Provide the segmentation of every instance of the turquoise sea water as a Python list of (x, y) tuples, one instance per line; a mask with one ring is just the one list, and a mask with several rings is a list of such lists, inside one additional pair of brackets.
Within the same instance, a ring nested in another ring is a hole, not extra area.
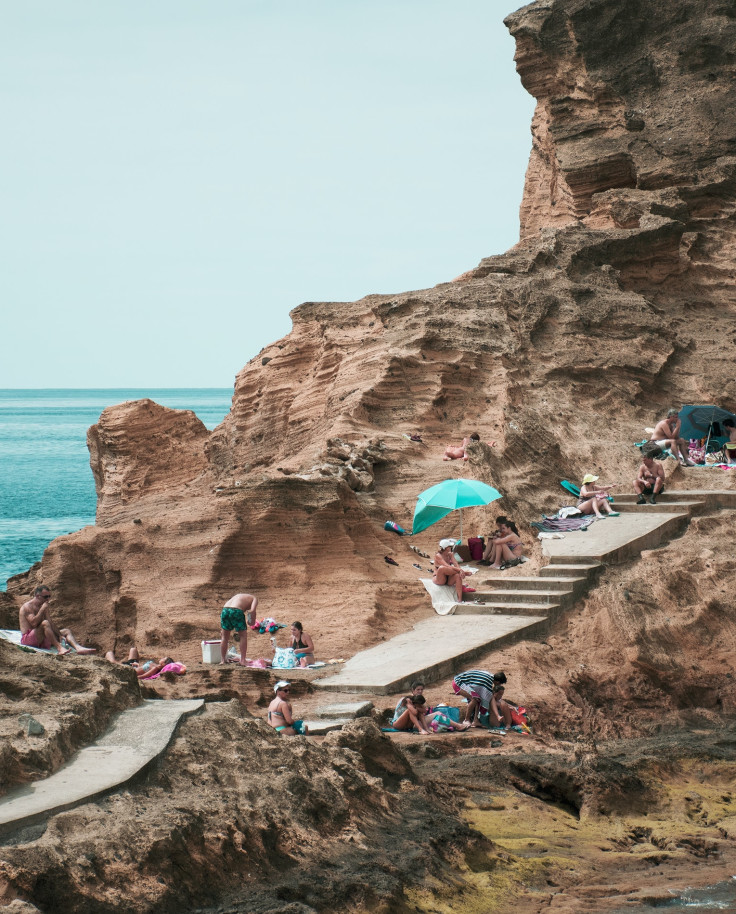
[(9, 576), (24, 571), (40, 558), (52, 538), (95, 522), (96, 496), (86, 443), (87, 428), (96, 422), (102, 410), (108, 406), (126, 401), (148, 397), (167, 407), (193, 410), (209, 429), (220, 423), (231, 407), (232, 389), (106, 389), (55, 390), (0, 390), (0, 589), (4, 589)]

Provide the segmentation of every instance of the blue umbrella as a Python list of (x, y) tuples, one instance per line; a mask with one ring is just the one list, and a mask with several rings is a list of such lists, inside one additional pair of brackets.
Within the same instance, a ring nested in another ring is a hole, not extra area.
[(686, 405), (681, 408), (679, 415), (681, 426), (680, 434), (685, 439), (711, 437), (713, 433), (712, 427), (715, 422), (721, 423), (730, 418), (736, 422), (736, 417), (733, 413), (714, 405)]
[[(450, 479), (439, 483), (421, 493), (418, 498), (413, 521), (412, 535), (423, 531), (453, 511), (465, 507), (486, 505), (502, 497), (498, 490), (478, 480), (466, 479)], [(461, 515), (461, 540), (462, 538), (462, 513)]]

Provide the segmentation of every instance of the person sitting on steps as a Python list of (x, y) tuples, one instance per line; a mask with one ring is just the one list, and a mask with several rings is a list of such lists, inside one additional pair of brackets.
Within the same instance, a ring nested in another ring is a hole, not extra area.
[(444, 539), (439, 542), (439, 551), (435, 556), (434, 561), (435, 569), (432, 580), (436, 584), (441, 586), (448, 585), (455, 587), (458, 601), (462, 602), (463, 594), (475, 592), (475, 588), (463, 585), (463, 578), (470, 575), (470, 571), (463, 571), (452, 553), (457, 541), (450, 539)]
[(619, 512), (612, 510), (608, 501), (609, 491), (614, 488), (617, 484), (597, 485), (598, 476), (588, 473), (583, 479), (583, 484), (580, 490), (577, 506), (581, 513), (585, 515), (594, 514), (598, 518), (609, 516), (619, 516)]
[(664, 469), (660, 463), (655, 462), (654, 457), (645, 455), (633, 485), (637, 496), (637, 505), (646, 504), (646, 495), (650, 495), (650, 504), (655, 505), (657, 501), (657, 496), (663, 492), (665, 479)]
[(504, 568), (513, 567), (521, 563), (521, 558), (524, 553), (524, 547), (515, 523), (504, 516), (497, 518), (498, 533), (491, 538), (480, 564), (488, 565), (492, 568), (498, 570)]

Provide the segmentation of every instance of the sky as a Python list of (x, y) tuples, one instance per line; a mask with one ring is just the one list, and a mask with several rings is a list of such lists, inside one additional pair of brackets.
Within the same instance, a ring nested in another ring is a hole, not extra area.
[(237, 371), (266, 345), (291, 331), (290, 310), (304, 301), (353, 301), (365, 295), (425, 288), (451, 279), (487, 256), (505, 251), (518, 240), (518, 213), (530, 147), (533, 100), (522, 88), (513, 64), (514, 44), (501, 20), (519, 4), (467, 0), (107, 0), (1, 0), (0, 95), (5, 140), (0, 146), (0, 299), (3, 303), (0, 388), (113, 387), (231, 387)]

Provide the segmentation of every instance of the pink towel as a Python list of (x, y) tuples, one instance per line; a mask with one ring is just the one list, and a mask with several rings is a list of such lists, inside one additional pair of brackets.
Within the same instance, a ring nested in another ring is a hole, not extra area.
[(174, 662), (164, 666), (159, 672), (149, 676), (140, 677), (143, 680), (151, 680), (159, 678), (163, 673), (173, 673), (177, 675), (184, 675), (186, 672), (186, 666), (183, 664), (178, 662)]

